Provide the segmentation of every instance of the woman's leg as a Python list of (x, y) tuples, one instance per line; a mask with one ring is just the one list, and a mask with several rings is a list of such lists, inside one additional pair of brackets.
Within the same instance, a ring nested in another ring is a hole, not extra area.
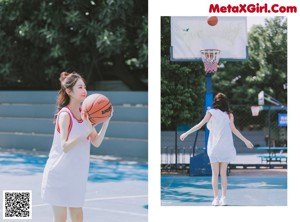
[(52, 206), (53, 211), (54, 215), (54, 222), (66, 222), (67, 218), (67, 211), (66, 207)]
[(83, 222), (83, 212), (82, 208), (69, 208), (71, 219), (72, 222)]
[(213, 190), (214, 198), (217, 198), (218, 196), (218, 182), (219, 170), (219, 166), (220, 164), (216, 162), (215, 163), (211, 163), (212, 171), (212, 186)]
[(226, 197), (227, 191), (227, 169), (228, 163), (225, 162), (221, 162), (220, 165), (220, 173), (221, 177), (222, 193), (222, 197)]

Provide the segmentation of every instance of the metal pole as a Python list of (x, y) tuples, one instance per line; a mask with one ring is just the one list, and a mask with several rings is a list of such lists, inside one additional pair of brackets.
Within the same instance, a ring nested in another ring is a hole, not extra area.
[(195, 154), (195, 149), (197, 141), (197, 136), (198, 138), (199, 129), (197, 132), (196, 130), (196, 135), (194, 140), (193, 149), (193, 155), (192, 155), (194, 158)]
[(178, 152), (177, 139), (178, 134), (177, 133), (177, 129), (176, 127), (175, 134), (175, 167), (177, 170), (177, 156)]
[[(213, 101), (212, 84), (212, 73), (206, 73), (206, 86), (205, 103), (205, 113), (208, 109), (212, 108)], [(205, 146), (207, 152), (207, 148), (209, 133), (209, 131), (206, 126), (205, 131)]]
[(269, 138), (268, 142), (269, 150), (269, 169), (271, 165), (271, 152), (270, 148), (271, 144), (271, 126), (270, 122), (271, 124), (270, 117), (270, 111), (271, 107), (269, 105), (268, 114), (268, 119), (269, 133)]

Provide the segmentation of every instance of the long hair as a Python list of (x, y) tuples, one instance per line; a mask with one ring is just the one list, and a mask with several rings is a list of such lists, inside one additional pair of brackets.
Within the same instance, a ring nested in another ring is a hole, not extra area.
[(79, 79), (82, 79), (85, 83), (85, 81), (78, 73), (74, 72), (70, 73), (66, 72), (61, 72), (59, 80), (61, 85), (61, 89), (59, 91), (56, 104), (57, 105), (57, 109), (55, 114), (54, 119), (56, 119), (59, 111), (70, 103), (70, 97), (67, 93), (67, 89), (73, 91), (73, 88), (76, 83)]
[(219, 109), (224, 112), (231, 113), (231, 111), (229, 107), (229, 103), (227, 98), (225, 94), (221, 93), (218, 93), (215, 97), (214, 99), (213, 106), (214, 109)]

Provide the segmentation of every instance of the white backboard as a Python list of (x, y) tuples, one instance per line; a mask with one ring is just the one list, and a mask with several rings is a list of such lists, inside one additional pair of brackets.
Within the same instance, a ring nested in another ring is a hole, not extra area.
[(222, 16), (218, 16), (218, 23), (214, 26), (210, 26), (207, 22), (208, 16), (194, 16), (190, 17), (180, 16), (171, 17), (171, 61), (201, 61), (200, 49), (217, 49), (221, 50), (220, 57), (221, 60), (248, 60), (248, 46), (247, 23), (247, 17), (233, 16), (235, 17)]

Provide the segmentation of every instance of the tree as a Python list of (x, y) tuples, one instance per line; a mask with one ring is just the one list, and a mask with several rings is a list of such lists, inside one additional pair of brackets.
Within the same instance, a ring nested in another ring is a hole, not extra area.
[(17, 89), (21, 84), (23, 88), (51, 89), (56, 86), (57, 76), (61, 71), (77, 71), (84, 74), (88, 82), (92, 82), (107, 79), (120, 79), (133, 90), (147, 90), (147, 84), (142, 81), (148, 77), (147, 70), (148, 59), (147, 54), (148, 33), (147, 28), (148, 1), (122, 0), (118, 1), (108, 0), (94, 0), (90, 1), (78, 0), (33, 0), (29, 1), (11, 0), (1, 0), (0, 5), (0, 58), (1, 62), (0, 69), (0, 81)]
[(227, 94), (233, 104), (257, 105), (258, 101), (258, 93), (263, 90), (268, 94), (285, 104), (287, 103), (287, 92), (284, 88), (284, 86), (287, 82), (287, 22), (286, 17), (276, 17), (265, 20), (265, 25), (258, 25), (253, 27), (248, 34), (249, 58), (247, 61), (239, 62), (224, 62), (225, 66), (225, 69), (219, 69), (217, 73), (213, 76), (213, 81), (219, 83), (214, 85), (215, 91), (222, 91)]
[(250, 87), (258, 91), (263, 90), (270, 95), (285, 104), (287, 104), (287, 92), (284, 88), (284, 86), (287, 82), (287, 17), (275, 17), (274, 18), (266, 20), (265, 27), (259, 26), (254, 27), (249, 34), (249, 47), (252, 58), (249, 62), (249, 66), (256, 72), (251, 76), (249, 75), (246, 79)]
[[(258, 25), (253, 27), (248, 34), (249, 55), (249, 59), (246, 61), (235, 62), (231, 61), (222, 61), (225, 65), (225, 69), (219, 69), (213, 76), (213, 93), (222, 92), (226, 94), (230, 100), (230, 104), (236, 107), (256, 105), (258, 102), (258, 94), (262, 89), (268, 94), (285, 104), (287, 103), (287, 92), (282, 86), (287, 83), (287, 22), (286, 17), (275, 17), (266, 20), (264, 25)], [(161, 21), (162, 25), (161, 49), (162, 49), (161, 85), (162, 89), (161, 110), (162, 128), (168, 128), (172, 122), (176, 127), (176, 124), (195, 122), (203, 111), (205, 84), (204, 76), (199, 73), (204, 73), (202, 64), (190, 63), (175, 63), (169, 61), (170, 56), (169, 52), (170, 42), (170, 17), (163, 17)], [(242, 118), (247, 111), (240, 111), (235, 121), (242, 122), (237, 118)]]
[(200, 63), (195, 63), (189, 62), (179, 63), (170, 61), (170, 17), (162, 17), (161, 22), (161, 46), (162, 50), (161, 61), (161, 124), (163, 129), (174, 129), (179, 123), (192, 123), (199, 119), (202, 114), (201, 112), (203, 104), (204, 86), (201, 82), (204, 81), (205, 76), (200, 74), (200, 70), (201, 66)]

